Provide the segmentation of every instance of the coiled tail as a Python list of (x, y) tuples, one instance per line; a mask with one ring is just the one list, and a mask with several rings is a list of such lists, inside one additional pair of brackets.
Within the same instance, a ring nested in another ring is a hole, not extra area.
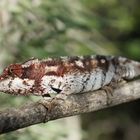
[(116, 71), (117, 69), (117, 73), (120, 75), (121, 75), (122, 78), (130, 80), (128, 79), (132, 79), (136, 77), (140, 76), (140, 62), (128, 59), (129, 58), (119, 57), (116, 59), (119, 60), (115, 62), (117, 62), (116, 65), (118, 65)]

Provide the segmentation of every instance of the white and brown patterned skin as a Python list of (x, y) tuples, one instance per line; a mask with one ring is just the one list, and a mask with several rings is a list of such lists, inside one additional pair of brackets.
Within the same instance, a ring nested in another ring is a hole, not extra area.
[(109, 84), (113, 81), (118, 81), (122, 79), (132, 79), (140, 74), (140, 63), (135, 61), (130, 60), (126, 58), (121, 57), (105, 56), (98, 55), (94, 56), (79, 56), (68, 57), (50, 58), (42, 60), (34, 59), (29, 60), (21, 64), (12, 64), (6, 68), (4, 70), (0, 77), (0, 91), (11, 94), (22, 95), (29, 95), (34, 94), (32, 95), (50, 96), (54, 93), (61, 95), (66, 95), (85, 92), (92, 91), (99, 89)]

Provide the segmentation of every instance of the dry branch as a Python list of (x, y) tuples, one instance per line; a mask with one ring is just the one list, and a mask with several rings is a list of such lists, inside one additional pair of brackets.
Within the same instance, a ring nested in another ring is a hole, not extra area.
[[(19, 108), (15, 109), (16, 108), (11, 108), (0, 112), (0, 134), (8, 132), (22, 128), (32, 125), (49, 121), (57, 119), (80, 114), (98, 110), (112, 106), (123, 103), (135, 100), (136, 99), (140, 98), (140, 80), (136, 80), (125, 84), (114, 90), (114, 92), (108, 96), (107, 95), (105, 91), (101, 90), (100, 90), (93, 92), (81, 94), (72, 95), (68, 97), (65, 101), (60, 100), (56, 100), (53, 102), (46, 102), (45, 106), (41, 104), (38, 102), (34, 103), (30, 103)], [(47, 109), (49, 106), (50, 110)]]

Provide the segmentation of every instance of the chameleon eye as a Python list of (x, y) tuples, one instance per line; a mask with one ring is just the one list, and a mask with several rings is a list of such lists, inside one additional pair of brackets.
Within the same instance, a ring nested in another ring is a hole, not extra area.
[(23, 71), (21, 65), (17, 64), (13, 64), (15, 65), (11, 65), (8, 69), (8, 74), (12, 76), (16, 76), (21, 77)]
[(13, 74), (14, 70), (13, 68), (9, 68), (8, 71), (9, 74), (11, 75), (15, 74), (14, 73)]
[(13, 68), (9, 68), (9, 73), (12, 74), (14, 70)]

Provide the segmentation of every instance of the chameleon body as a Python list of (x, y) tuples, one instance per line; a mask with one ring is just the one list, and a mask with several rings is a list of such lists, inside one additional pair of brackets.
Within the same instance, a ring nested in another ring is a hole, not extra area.
[(91, 91), (97, 90), (105, 86), (110, 84), (112, 82), (117, 82), (123, 79), (132, 79), (140, 75), (140, 63), (123, 57), (106, 56), (98, 55), (94, 55), (92, 56), (73, 56), (69, 57), (49, 58), (41, 60), (35, 59), (31, 59), (21, 64), (12, 64), (4, 69), (3, 73), (0, 76), (0, 91), (11, 94), (20, 95), (31, 95), (50, 96), (55, 93), (57, 94), (66, 95)]

